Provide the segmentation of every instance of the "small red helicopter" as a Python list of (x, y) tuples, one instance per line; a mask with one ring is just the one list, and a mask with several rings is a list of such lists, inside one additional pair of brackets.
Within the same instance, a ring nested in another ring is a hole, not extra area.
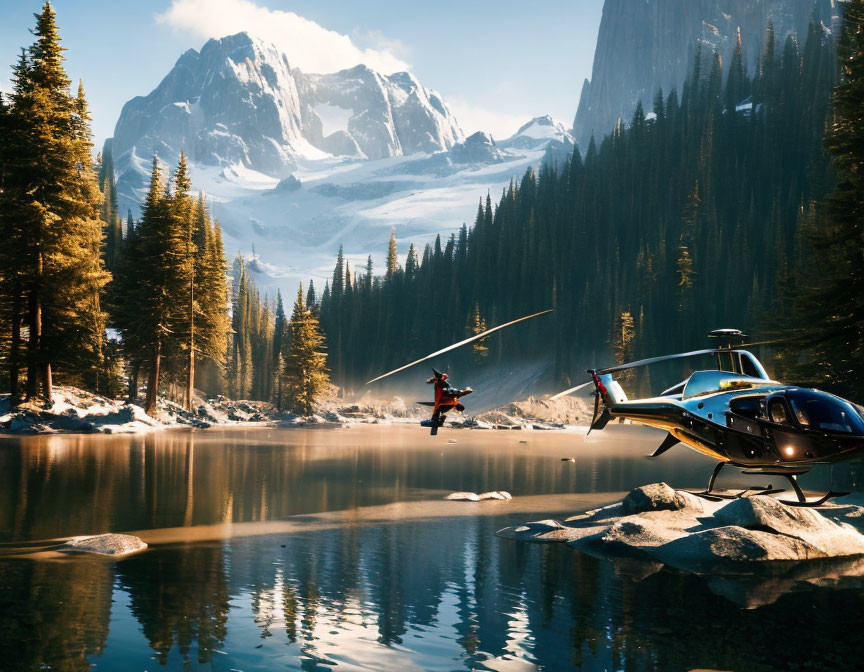
[[(473, 392), (472, 388), (456, 389), (449, 384), (446, 373), (442, 373), (433, 368), (433, 376), (425, 382), (435, 384), (435, 400), (431, 402), (420, 401), (419, 404), (433, 407), (433, 413), (431, 418), (420, 423), (422, 427), (431, 427), (431, 435), (437, 435), (438, 428), (443, 426), (445, 414), (451, 410), (464, 411), (464, 406), (460, 403), (459, 399)], [(553, 312), (553, 309), (548, 309), (497, 326), (439, 350), (410, 363), (368, 381), (366, 385), (370, 384), (420, 363), (473, 342), (487, 338), (492, 333), (524, 321)]]
[(464, 389), (453, 388), (448, 381), (448, 375), (433, 368), (433, 376), (425, 381), (429, 384), (435, 384), (435, 400), (431, 402), (417, 402), (422, 405), (433, 406), (433, 413), (431, 418), (421, 422), (421, 426), (431, 428), (431, 435), (437, 435), (438, 428), (444, 426), (444, 417), (448, 411), (453, 410), (461, 412), (466, 408), (460, 403), (460, 398), (474, 392), (470, 386)]

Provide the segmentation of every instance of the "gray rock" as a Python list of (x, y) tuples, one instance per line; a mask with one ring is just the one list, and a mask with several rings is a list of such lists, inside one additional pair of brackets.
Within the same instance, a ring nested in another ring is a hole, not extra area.
[(123, 556), (138, 552), (147, 548), (147, 544), (136, 536), (121, 534), (107, 533), (98, 535), (73, 537), (62, 546), (60, 550), (65, 550), (115, 556)]
[(673, 488), (664, 483), (656, 483), (636, 488), (629, 493), (622, 502), (622, 510), (624, 514), (634, 514), (647, 511), (668, 510), (678, 510), (684, 508), (687, 504), (683, 497), (679, 496)]
[(462, 164), (469, 163), (492, 163), (503, 161), (505, 157), (489, 134), (479, 131), (466, 138), (464, 142), (454, 145), (450, 152), (450, 156), (453, 162)]
[(643, 554), (669, 565), (699, 572), (718, 563), (740, 564), (864, 556), (864, 536), (843, 519), (858, 521), (861, 512), (858, 506), (824, 507), (813, 509), (787, 506), (771, 496), (759, 495), (729, 501), (713, 502), (673, 489), (664, 483), (656, 483), (635, 489), (620, 503), (568, 518), (554, 534), (525, 526), (501, 530), (500, 535), (532, 541), (566, 541), (576, 548), (596, 554), (613, 556)]
[(479, 500), (511, 500), (512, 496), (509, 492), (503, 491), (493, 491), (484, 493), (478, 495)]
[(759, 530), (752, 530), (736, 526), (729, 526), (700, 531), (677, 539), (657, 548), (653, 553), (654, 557), (670, 565), (686, 569), (698, 569), (718, 563), (736, 563), (802, 560), (827, 557), (819, 549), (799, 539)]
[(476, 493), (466, 492), (455, 492), (446, 496), (444, 499), (454, 501), (479, 501), (479, 497)]
[[(848, 524), (835, 522), (818, 510), (808, 508), (787, 506), (772, 497), (761, 495), (735, 500), (719, 510), (715, 515), (715, 519), (722, 523), (739, 526), (751, 530), (765, 530), (794, 539), (800, 540), (818, 551), (822, 557), (835, 557), (853, 555), (864, 555), (864, 536)], [(818, 557), (814, 553), (807, 557)]]
[(281, 180), (274, 189), (279, 192), (290, 192), (299, 190), (302, 185), (301, 181), (293, 175), (289, 175), (289, 176)]
[(648, 512), (619, 519), (602, 535), (602, 540), (605, 544), (614, 545), (642, 550), (657, 547), (683, 537), (687, 536), (696, 523), (690, 514), (674, 515), (667, 511), (660, 512)]
[(468, 492), (455, 492), (446, 496), (445, 499), (453, 501), (472, 501), (495, 500), (511, 500), (512, 496), (509, 492), (503, 491), (492, 491), (480, 494)]

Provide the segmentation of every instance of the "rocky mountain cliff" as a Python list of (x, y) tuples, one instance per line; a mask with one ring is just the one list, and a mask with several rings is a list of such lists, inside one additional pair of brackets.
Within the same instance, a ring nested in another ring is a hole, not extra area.
[(118, 173), (118, 194), (127, 206), (139, 201), (153, 153), (174, 164), (181, 150), (198, 166), (215, 166), (239, 173), (251, 171), (275, 178), (285, 178), (295, 170), (299, 159), (335, 156), (369, 160), (449, 149), (462, 139), (462, 131), (438, 94), (425, 88), (407, 71), (384, 76), (362, 65), (332, 74), (307, 74), (293, 68), (280, 50), (244, 33), (208, 41), (200, 51), (190, 50), (183, 54), (158, 87), (147, 96), (133, 98), (124, 107), (115, 129), (112, 150)]
[(153, 153), (173, 167), (182, 149), (187, 154), (194, 188), (205, 191), (215, 217), (221, 222), (228, 257), (242, 251), (264, 292), (278, 288), (290, 296), (299, 282), (328, 275), (340, 244), (352, 265), (364, 264), (369, 253), (378, 265), (385, 257), (391, 230), (395, 232), (402, 256), (411, 242), (420, 247), (454, 231), (476, 214), (478, 202), (488, 191), (495, 195), (543, 161), (559, 161), (573, 153), (574, 139), (562, 124), (545, 115), (529, 121), (508, 139), (495, 139), (481, 131), (466, 139), (442, 99), (407, 72), (383, 75), (361, 65), (331, 74), (308, 74), (292, 68), (289, 59), (275, 47), (242, 33), (209, 42), (199, 51), (187, 51), (153, 92), (127, 102), (106, 149), (114, 158), (120, 211), (130, 208), (136, 218), (148, 184)]
[(573, 135), (584, 147), (593, 135), (599, 139), (613, 128), (619, 117), (628, 123), (638, 101), (642, 101), (646, 113), (651, 110), (654, 97), (659, 87), (666, 93), (673, 87), (680, 89), (688, 71), (695, 46), (700, 43), (710, 50), (719, 50), (724, 63), (728, 64), (740, 27), (747, 68), (752, 73), (757, 64), (764, 32), (769, 22), (773, 22), (778, 48), (790, 33), (804, 36), (809, 21), (815, 16), (829, 27), (836, 18), (839, 0), (605, 0), (593, 65), (591, 80), (584, 81), (578, 110), (574, 121)]

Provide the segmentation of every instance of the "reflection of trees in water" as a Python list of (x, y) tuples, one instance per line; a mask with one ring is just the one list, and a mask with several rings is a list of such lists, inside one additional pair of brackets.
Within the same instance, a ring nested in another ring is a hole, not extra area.
[(35, 562), (27, 560), (0, 561), (0, 668), (7, 672), (45, 669), (46, 664), (52, 669), (74, 672), (91, 670), (87, 657), (103, 653), (108, 634), (114, 565), (101, 559), (78, 558), (67, 562)]
[[(281, 580), (282, 614), (289, 641), (304, 640), (303, 653), (314, 657), (358, 645), (357, 634), (333, 627), (344, 620), (343, 611), (358, 608), (346, 596), (357, 596), (374, 616), (365, 625), (376, 629), (380, 643), (412, 645), (412, 633), (423, 632), (426, 639), (442, 636), (458, 649), (446, 649), (467, 668), (522, 650), (546, 669), (610, 669), (637, 670), (710, 668), (758, 670), (812, 665), (816, 669), (827, 660), (853, 665), (859, 658), (855, 645), (864, 590), (795, 592), (759, 609), (746, 610), (710, 592), (704, 578), (663, 570), (639, 580), (618, 575), (614, 563), (585, 556), (564, 546), (537, 546), (496, 539), (493, 531), (502, 525), (502, 520), (481, 518), (425, 524), (400, 524), (322, 532), (278, 539), (287, 547), (262, 538), (233, 549), (231, 585), (240, 587), (254, 582), (263, 590), (273, 590)], [(346, 552), (357, 559), (353, 566), (362, 569), (346, 578), (340, 558)]]
[(219, 545), (196, 545), (175, 549), (167, 549), (132, 557), (118, 564), (118, 580), (130, 597), (130, 609), (141, 625), (143, 633), (163, 664), (174, 646), (187, 661), (193, 644), (197, 650), (197, 662), (202, 663), (209, 662), (212, 650), (224, 642), (227, 632), (229, 601), (223, 547)]
[[(210, 662), (213, 650), (224, 647), (233, 626), (229, 655), (249, 656), (259, 643), (291, 644), (286, 654), (300, 656), (299, 665), (312, 669), (337, 651), (348, 658), (360, 652), (383, 669), (400, 669), (391, 656), (411, 655), (420, 667), (433, 656), (450, 658), (453, 668), (478, 668), (491, 658), (524, 656), (546, 669), (680, 670), (698, 668), (760, 670), (826, 667), (849, 670), (857, 666), (860, 617), (864, 596), (860, 581), (841, 585), (841, 589), (791, 593), (764, 607), (747, 610), (711, 592), (705, 578), (662, 569), (637, 581), (630, 565), (591, 558), (560, 545), (532, 545), (495, 538), (493, 531), (514, 521), (491, 516), (420, 523), (361, 525), (305, 534), (279, 535), (234, 540), (229, 551), (221, 544), (160, 548), (114, 563), (79, 556), (64, 562), (0, 561), (0, 666), (4, 671), (35, 670), (45, 663), (61, 670), (83, 671), (105, 650), (114, 582), (129, 596), (129, 609), (157, 660), (174, 668)], [(140, 648), (129, 648), (130, 665), (145, 656)], [(761, 595), (770, 594), (771, 582), (753, 587)], [(246, 627), (253, 622), (263, 643)]]
[[(282, 430), (239, 432), (160, 432), (140, 437), (74, 436), (28, 437), (0, 453), (0, 540), (47, 538), (77, 534), (284, 518), (291, 515), (385, 503), (411, 498), (413, 489), (484, 491), (503, 488), (520, 495), (561, 492), (618, 491), (649, 480), (701, 484), (706, 472), (699, 461), (682, 449), (680, 456), (647, 462), (638, 451), (607, 450), (604, 444), (584, 446), (561, 443), (563, 454), (576, 454), (577, 464), (561, 465), (557, 451), (536, 453), (522, 447), (509, 434), (467, 451), (457, 446), (416, 449), (404, 429), (394, 428), (380, 435)], [(546, 445), (532, 435), (531, 442)]]

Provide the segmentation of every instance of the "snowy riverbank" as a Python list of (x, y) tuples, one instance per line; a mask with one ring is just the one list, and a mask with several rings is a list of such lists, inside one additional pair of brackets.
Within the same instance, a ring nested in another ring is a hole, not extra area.
[(0, 433), (13, 434), (78, 433), (128, 434), (180, 427), (206, 428), (215, 425), (223, 426), (267, 423), (275, 419), (275, 413), (268, 403), (246, 401), (234, 402), (221, 397), (209, 400), (197, 398), (194, 403), (195, 413), (190, 413), (176, 403), (163, 399), (159, 400), (157, 417), (149, 417), (142, 406), (110, 399), (72, 387), (58, 386), (54, 388), (53, 403), (49, 404), (43, 400), (25, 403), (11, 409), (9, 395), (0, 395)]
[[(194, 412), (189, 412), (179, 405), (166, 399), (159, 400), (157, 417), (148, 416), (141, 405), (114, 400), (69, 386), (56, 386), (51, 405), (43, 400), (28, 402), (11, 409), (9, 395), (0, 395), (0, 434), (82, 433), (127, 434), (182, 427), (206, 428), (214, 426), (256, 425), (277, 423), (281, 427), (340, 427), (361, 424), (414, 424), (429, 416), (431, 410), (426, 406), (406, 403), (400, 396), (385, 400), (367, 398), (356, 402), (331, 399), (321, 403), (315, 413), (309, 416), (296, 416), (289, 413), (279, 413), (271, 403), (253, 401), (233, 401), (222, 396), (209, 399), (197, 397), (193, 401)], [(591, 417), (583, 400), (566, 398), (552, 402), (546, 398), (530, 397), (474, 416), (452, 413), (446, 425), (450, 428), (516, 430), (563, 430), (586, 424)]]

